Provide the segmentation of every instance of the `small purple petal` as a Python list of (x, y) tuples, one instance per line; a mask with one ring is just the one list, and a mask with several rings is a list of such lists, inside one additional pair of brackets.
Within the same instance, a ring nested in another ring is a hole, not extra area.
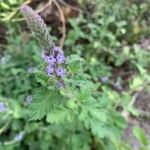
[[(24, 5), (23, 5), (19, 8), (22, 9), (20, 10), (27, 11), (27, 7)], [(28, 9), (29, 9), (29, 8), (28, 7)]]
[(52, 76), (53, 72), (54, 74), (54, 70), (53, 66), (49, 65), (48, 64), (47, 70), (47, 74), (50, 76)]
[(62, 67), (58, 67), (56, 70), (56, 73), (58, 77), (63, 77), (65, 73), (64, 69)]
[(26, 101), (28, 104), (32, 102), (33, 96), (32, 95), (29, 95), (26, 97)]
[(109, 77), (108, 76), (104, 76), (100, 78), (103, 83), (107, 82), (109, 79)]
[(6, 110), (6, 108), (3, 102), (0, 102), (0, 112), (2, 112)]
[(57, 81), (56, 84), (57, 88), (59, 89), (63, 87), (64, 87), (64, 85), (62, 81)]
[(60, 53), (58, 53), (56, 57), (57, 61), (58, 64), (62, 64), (65, 60), (65, 58), (64, 54)]
[(24, 136), (24, 132), (21, 132), (17, 135), (16, 136), (14, 140), (18, 142), (22, 140)]
[(53, 55), (51, 55), (48, 57), (48, 61), (47, 61), (50, 65), (54, 65), (56, 61), (56, 60)]

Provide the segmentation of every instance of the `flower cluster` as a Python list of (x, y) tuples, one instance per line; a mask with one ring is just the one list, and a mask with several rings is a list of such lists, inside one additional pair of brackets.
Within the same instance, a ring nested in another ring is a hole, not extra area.
[(14, 139), (17, 143), (18, 142), (22, 140), (24, 136), (24, 132), (22, 130), (19, 134), (18, 133)]
[(52, 40), (50, 35), (49, 34), (48, 29), (42, 18), (29, 6), (25, 5), (23, 5), (20, 9), (21, 12), (25, 18), (29, 28), (37, 39), (42, 49), (44, 49), (44, 51), (42, 53), (42, 58), (47, 64), (46, 71), (47, 75), (51, 77), (53, 76), (57, 77), (57, 81), (56, 86), (59, 88), (63, 86), (63, 83), (62, 78), (65, 74), (64, 66), (65, 62), (65, 57), (63, 52), (61, 48), (55, 45)]
[(32, 95), (28, 95), (26, 98), (26, 103), (29, 104), (32, 102), (33, 96)]
[(0, 112), (2, 112), (6, 110), (6, 108), (3, 102), (0, 102)]
[[(64, 66), (66, 60), (63, 52), (61, 48), (57, 46), (54, 46), (51, 51), (51, 54), (47, 54), (46, 52), (42, 52), (42, 58), (47, 64), (46, 72), (48, 76), (53, 77), (51, 76), (55, 76), (60, 79), (60, 78), (64, 77), (65, 73), (65, 71), (63, 67), (63, 64)], [(57, 84), (58, 86), (59, 87), (60, 87), (62, 83), (59, 80)]]

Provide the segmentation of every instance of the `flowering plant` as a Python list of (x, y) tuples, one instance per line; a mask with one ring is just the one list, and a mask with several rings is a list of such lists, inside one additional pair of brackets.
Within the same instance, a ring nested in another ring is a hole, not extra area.
[[(106, 138), (108, 143), (113, 142), (119, 138), (123, 127), (125, 127), (125, 121), (121, 115), (117, 112), (113, 106), (107, 106), (107, 102), (109, 99), (109, 95), (105, 95), (99, 91), (100, 83), (94, 83), (90, 78), (88, 74), (84, 73), (83, 65), (86, 65), (83, 60), (78, 54), (74, 54), (70, 56), (65, 57), (63, 50), (59, 47), (54, 44), (48, 32), (48, 30), (42, 18), (28, 6), (21, 6), (21, 12), (24, 16), (27, 22), (28, 26), (31, 30), (34, 36), (37, 38), (42, 49), (41, 54), (41, 63), (35, 71), (35, 75), (38, 83), (40, 83), (40, 88), (36, 89), (33, 96), (32, 101), (28, 106), (27, 112), (29, 120), (39, 120), (45, 117), (48, 123), (50, 123), (50, 128), (53, 128), (53, 133), (52, 131), (51, 136), (56, 135), (57, 142), (61, 142), (61, 139), (65, 139), (67, 136), (67, 140), (63, 143), (65, 149), (71, 148), (72, 149), (90, 149), (91, 143), (97, 147), (106, 147)], [(77, 139), (78, 141), (76, 144), (74, 143)], [(61, 127), (64, 130), (60, 130)], [(59, 145), (57, 148), (60, 149)], [(116, 120), (113, 118), (118, 118)]]

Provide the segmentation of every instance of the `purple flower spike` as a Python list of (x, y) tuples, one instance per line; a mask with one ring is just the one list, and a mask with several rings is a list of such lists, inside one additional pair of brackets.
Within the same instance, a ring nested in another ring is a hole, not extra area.
[(39, 14), (35, 12), (30, 6), (24, 5), (22, 6), (21, 6), (20, 10), (23, 15), (24, 16), (29, 28), (30, 28), (30, 29), (35, 37), (36, 37), (42, 49), (44, 49), (47, 53), (52, 48), (54, 44), (52, 40), (47, 27), (45, 23), (44, 24), (44, 20), (40, 17), (42, 16), (37, 15)]
[(63, 77), (65, 73), (64, 69), (62, 67), (58, 67), (56, 70), (56, 73), (58, 77)]
[(57, 61), (58, 64), (62, 64), (65, 60), (65, 58), (64, 54), (60, 53), (58, 53), (56, 57)]
[(48, 63), (52, 66), (55, 64), (56, 60), (53, 55), (50, 55), (48, 58)]
[(57, 52), (63, 54), (62, 48), (58, 46), (55, 46), (52, 50), (53, 52)]
[(18, 142), (22, 140), (24, 136), (24, 132), (21, 132), (17, 135), (16, 136), (14, 140)]
[(47, 68), (47, 74), (50, 76), (52, 76), (53, 72), (54, 74), (54, 70), (53, 66), (49, 65)]
[(6, 110), (6, 108), (3, 102), (0, 102), (0, 112), (2, 112)]

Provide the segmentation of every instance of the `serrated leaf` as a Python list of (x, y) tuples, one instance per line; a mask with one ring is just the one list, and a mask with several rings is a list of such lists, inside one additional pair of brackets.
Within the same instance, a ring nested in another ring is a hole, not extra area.
[(66, 122), (70, 122), (74, 119), (73, 116), (72, 116), (70, 111), (66, 109), (60, 109), (62, 110), (58, 110), (50, 112), (47, 116), (47, 122), (58, 124)]
[(90, 135), (89, 137), (86, 133), (82, 132), (84, 133), (81, 132), (80, 134), (75, 134), (71, 135), (70, 139), (71, 141), (71, 150), (89, 150), (90, 148), (90, 141), (91, 143), (90, 139)]
[(69, 56), (67, 60), (68, 64), (68, 70), (73, 73), (78, 73), (81, 69), (82, 64), (83, 60), (82, 58), (77, 55), (73, 55)]
[(98, 136), (99, 139), (100, 137), (100, 139), (105, 137), (107, 134), (107, 128), (106, 128), (103, 126), (102, 126), (101, 122), (95, 120), (91, 120), (90, 123), (90, 127), (93, 134)]
[(83, 109), (82, 112), (85, 113), (85, 111), (87, 115), (88, 113), (89, 120), (92, 116), (92, 118), (97, 120), (103, 123), (107, 123), (108, 116), (107, 112), (103, 109), (101, 108), (97, 108), (90, 106), (85, 106), (81, 108)]
[(29, 120), (34, 120), (41, 119), (46, 115), (51, 112), (58, 109), (64, 105), (66, 101), (66, 99), (56, 90), (49, 90), (45, 88), (39, 88), (41, 89), (37, 89), (35, 94), (33, 96), (33, 101), (31, 105), (29, 107), (28, 112)]
[(113, 122), (114, 122), (116, 126), (117, 124), (117, 127), (122, 128), (126, 128), (127, 126), (127, 124), (125, 120), (121, 115), (121, 114), (117, 112), (113, 112), (112, 111), (111, 116), (113, 118)]
[(49, 77), (47, 75), (42, 72), (38, 71), (36, 74), (36, 78), (37, 82), (41, 83), (43, 85), (47, 85)]

